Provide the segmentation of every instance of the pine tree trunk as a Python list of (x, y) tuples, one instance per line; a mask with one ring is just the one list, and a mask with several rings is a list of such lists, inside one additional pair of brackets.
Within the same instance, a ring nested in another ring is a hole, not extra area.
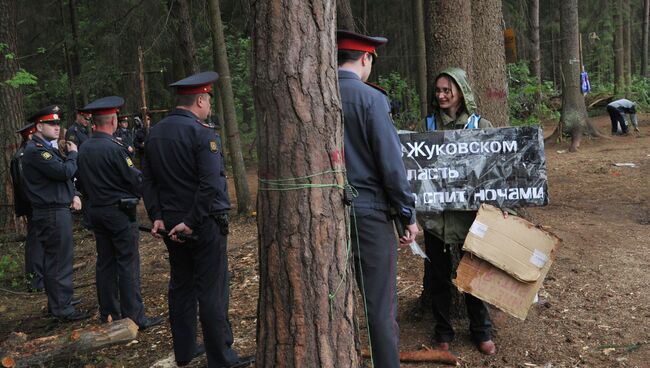
[(615, 86), (617, 95), (625, 92), (625, 80), (624, 63), (625, 59), (624, 52), (624, 38), (623, 15), (623, 0), (616, 0), (612, 2), (613, 23), (615, 31), (614, 34), (614, 42), (613, 46), (614, 50), (615, 70)]
[(650, 0), (644, 0), (643, 26), (642, 31), (642, 40), (641, 65), (641, 75), (644, 77), (648, 77), (648, 38), (650, 18)]
[(175, 7), (178, 23), (177, 36), (178, 34), (179, 48), (181, 58), (186, 76), (194, 74), (199, 71), (198, 63), (196, 57), (196, 49), (193, 34), (191, 17), (187, 0), (176, 0), (173, 6)]
[[(261, 181), (258, 199), (259, 263), (259, 286), (256, 366), (260, 368), (271, 367), (358, 367), (359, 361), (354, 335), (354, 310), (353, 277), (347, 240), (345, 211), (342, 191), (331, 184), (343, 185), (343, 129), (337, 80), (335, 30), (335, 0), (286, 0), (282, 2), (260, 0), (253, 3), (252, 60), (253, 89), (258, 127), (259, 176)], [(273, 191), (274, 183), (281, 188)], [(295, 188), (286, 185), (296, 183)]]
[(427, 68), (426, 49), (423, 0), (414, 0), (414, 8), (416, 27), (417, 51), (417, 62), (418, 68), (417, 81), (418, 93), (420, 97), (420, 115), (422, 119), (428, 114), (427, 107), (428, 96), (427, 83)]
[[(531, 45), (531, 73), (535, 78), (538, 85), (541, 84), (541, 66), (540, 43), (539, 6), (539, 0), (529, 0), (529, 29)], [(538, 104), (541, 98), (541, 93), (536, 93), (536, 98)]]
[[(428, 20), (427, 29), (427, 60), (429, 91), (433, 89), (434, 78), (444, 69), (452, 66), (461, 68), (466, 71), (471, 83), (473, 82), (473, 47), (471, 5), (471, 0), (448, 1), (444, 0), (426, 0), (426, 15)], [(429, 102), (431, 103), (433, 96), (429, 96)]]
[[(13, 196), (9, 166), (10, 161), (20, 142), (16, 131), (23, 123), (23, 97), (20, 90), (3, 82), (14, 77), (19, 69), (17, 55), (16, 2), (12, 0), (0, 0), (0, 40), (7, 46), (0, 49), (0, 82), (0, 107), (0, 145), (3, 149), (3, 153), (0, 157), (0, 202), (0, 227), (7, 229), (14, 221), (13, 205), (11, 201)], [(14, 57), (5, 57), (11, 53)]]
[(564, 0), (561, 4), (561, 55), (562, 87), (562, 104), (561, 119), (565, 132), (571, 135), (572, 141), (570, 151), (575, 152), (579, 147), (582, 134), (585, 131), (587, 115), (585, 103), (580, 87), (579, 39), (578, 20), (578, 0)]
[(336, 0), (337, 10), (337, 28), (352, 31), (356, 31), (356, 27), (350, 2), (350, 0)]
[(623, 49), (624, 57), (624, 71), (626, 90), (628, 90), (631, 84), (631, 69), (632, 71), (631, 62), (631, 27), (630, 0), (623, 0), (623, 43), (624, 51)]
[(223, 30), (219, 0), (210, 0), (210, 5), (214, 63), (220, 76), (218, 83), (220, 88), (225, 121), (224, 125), (228, 140), (230, 157), (230, 161), (233, 170), (237, 201), (237, 211), (241, 214), (249, 214), (251, 205), (250, 196), (246, 175), (246, 171), (242, 153), (240, 136), (235, 107), (235, 103), (232, 86), (232, 81), (229, 68), (226, 45)]
[(473, 89), (478, 107), (478, 113), (492, 122), (494, 126), (509, 126), (509, 115), (507, 107), (507, 82), (505, 64), (505, 50), (502, 24), (503, 26), (502, 0), (483, 0), (481, 1), (472, 1), (472, 22), (471, 27), (473, 34)]

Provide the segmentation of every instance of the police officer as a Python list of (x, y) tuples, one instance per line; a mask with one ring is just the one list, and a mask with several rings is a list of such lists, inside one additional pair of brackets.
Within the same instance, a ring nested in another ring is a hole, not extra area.
[(34, 114), (29, 120), (35, 124), (37, 130), (27, 144), (22, 161), (26, 193), (33, 210), (32, 219), (34, 235), (38, 242), (42, 243), (44, 250), (43, 270), (45, 290), (48, 298), (48, 308), (52, 315), (64, 321), (74, 321), (88, 318), (88, 315), (75, 309), (73, 301), (73, 251), (72, 222), (70, 208), (80, 209), (80, 199), (74, 195), (73, 177), (77, 169), (77, 148), (74, 142), (66, 142), (67, 158), (63, 158), (57, 149), (53, 148), (50, 141), (58, 138), (60, 130), (60, 106), (52, 105)]
[(119, 125), (117, 129), (113, 135), (116, 139), (122, 143), (127, 150), (130, 156), (133, 157), (135, 153), (134, 146), (133, 136), (133, 132), (129, 128), (129, 122), (127, 116), (120, 116), (119, 119)]
[(392, 207), (396, 209), (397, 219), (407, 228), (400, 240), (400, 245), (409, 245), (418, 233), (415, 214), (414, 200), (401, 157), (401, 145), (395, 128), (389, 116), (390, 109), (387, 97), (378, 90), (365, 83), (377, 58), (376, 47), (388, 41), (382, 37), (370, 37), (346, 31), (337, 31), (339, 82), (344, 118), (344, 136), (347, 177), (349, 183), (359, 194), (352, 200), (351, 219), (351, 237), (358, 282), (367, 310), (373, 367), (399, 367), (399, 332), (396, 319), (397, 309), (396, 274), (397, 244), (393, 224), (389, 214)]
[(129, 317), (142, 329), (162, 323), (162, 317), (150, 319), (145, 316), (140, 287), (140, 260), (138, 248), (139, 235), (136, 219), (136, 209), (141, 192), (142, 174), (133, 164), (124, 144), (112, 136), (117, 128), (117, 110), (125, 101), (118, 95), (97, 99), (82, 109), (91, 112), (95, 130), (92, 137), (80, 148), (78, 177), (81, 190), (87, 204), (88, 216), (96, 241), (97, 256), (96, 267), (96, 283), (101, 322)]
[(624, 99), (619, 99), (608, 104), (606, 108), (610, 116), (611, 124), (611, 129), (612, 135), (617, 134), (618, 130), (621, 129), (621, 135), (628, 135), (628, 125), (624, 114), (629, 114), (632, 123), (634, 127), (635, 131), (639, 132), (638, 123), (636, 113), (636, 104), (630, 100)]
[(27, 235), (25, 245), (25, 275), (29, 283), (28, 287), (30, 291), (39, 292), (44, 289), (43, 280), (43, 246), (35, 237), (32, 219), (32, 208), (25, 192), (22, 160), (27, 142), (31, 139), (31, 135), (36, 131), (36, 127), (34, 123), (29, 123), (17, 131), (22, 137), (22, 143), (12, 158), (10, 165), (10, 170), (13, 188), (14, 202), (14, 210), (17, 217), (25, 216), (27, 224)]
[[(222, 153), (219, 149), (214, 132), (210, 126), (204, 122), (210, 113), (212, 85), (219, 76), (214, 72), (203, 72), (171, 84), (176, 88), (176, 107), (162, 120), (151, 128), (145, 144), (144, 169), (144, 199), (148, 214), (153, 223), (152, 233), (158, 236), (158, 230), (169, 229), (169, 238), (164, 239), (169, 253), (171, 273), (169, 288), (169, 312), (175, 356), (178, 365), (187, 365), (197, 354), (196, 338), (197, 308), (198, 303), (208, 367), (242, 367), (252, 363), (253, 357), (241, 358), (232, 348), (233, 338), (228, 316), (229, 295), (228, 276), (227, 241), (228, 226), (227, 214), (230, 207)], [(193, 234), (196, 240), (180, 241), (179, 234)]]
[(81, 110), (77, 110), (76, 115), (75, 122), (69, 127), (65, 135), (65, 140), (75, 143), (79, 147), (89, 138), (91, 133), (90, 129), (89, 124), (91, 120), (91, 114)]

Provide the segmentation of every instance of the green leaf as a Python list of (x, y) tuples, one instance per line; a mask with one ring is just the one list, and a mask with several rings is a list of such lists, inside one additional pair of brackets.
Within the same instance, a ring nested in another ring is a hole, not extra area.
[(38, 78), (34, 75), (28, 72), (21, 68), (14, 77), (4, 82), (14, 88), (19, 88), (20, 86), (33, 85), (37, 83)]

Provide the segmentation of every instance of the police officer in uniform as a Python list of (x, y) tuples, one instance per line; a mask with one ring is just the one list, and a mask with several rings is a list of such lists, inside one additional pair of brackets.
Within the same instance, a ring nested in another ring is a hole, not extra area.
[[(213, 129), (203, 121), (210, 115), (212, 85), (219, 76), (214, 72), (203, 72), (171, 84), (176, 88), (176, 107), (162, 120), (151, 128), (145, 144), (144, 169), (144, 199), (148, 214), (153, 223), (152, 233), (158, 236), (158, 230), (167, 229), (170, 236), (164, 240), (169, 253), (171, 273), (169, 288), (169, 312), (175, 356), (178, 365), (187, 365), (197, 354), (196, 338), (197, 326), (197, 301), (209, 367), (242, 367), (251, 364), (253, 357), (241, 358), (232, 348), (233, 338), (228, 316), (229, 295), (227, 245), (229, 199), (222, 153), (219, 149)], [(193, 235), (196, 240), (181, 240), (178, 234)]]
[(351, 219), (351, 238), (358, 284), (364, 298), (368, 319), (373, 364), (375, 368), (388, 367), (399, 367), (399, 331), (396, 319), (397, 309), (396, 276), (397, 244), (393, 222), (390, 216), (391, 207), (397, 211), (397, 220), (407, 228), (399, 241), (402, 246), (410, 244), (418, 233), (415, 214), (414, 200), (401, 156), (401, 145), (395, 128), (389, 115), (390, 111), (388, 100), (379, 90), (365, 84), (377, 57), (376, 47), (388, 41), (382, 37), (369, 37), (346, 31), (337, 31), (339, 82), (344, 118), (344, 136), (347, 177), (349, 183), (359, 194), (352, 200)]
[(29, 120), (35, 124), (37, 130), (27, 144), (22, 161), (26, 193), (33, 210), (32, 219), (34, 235), (38, 242), (42, 243), (44, 250), (43, 272), (45, 289), (48, 299), (48, 308), (52, 315), (64, 321), (74, 321), (88, 318), (88, 315), (75, 309), (73, 298), (73, 251), (72, 222), (70, 208), (80, 209), (80, 199), (74, 195), (74, 188), (72, 180), (77, 170), (77, 146), (72, 142), (66, 142), (67, 158), (63, 158), (57, 149), (53, 148), (50, 141), (58, 138), (60, 130), (60, 106), (52, 105), (34, 114)]
[(91, 134), (89, 124), (91, 120), (91, 116), (90, 113), (80, 110), (76, 111), (76, 117), (75, 121), (68, 129), (65, 135), (65, 140), (75, 143), (79, 147), (89, 138)]
[(30, 291), (39, 292), (44, 289), (43, 280), (43, 246), (35, 237), (32, 219), (32, 208), (25, 192), (22, 160), (27, 142), (31, 139), (31, 135), (36, 131), (36, 127), (34, 123), (29, 123), (17, 131), (22, 137), (22, 143), (12, 158), (10, 165), (10, 170), (13, 188), (14, 202), (14, 210), (17, 217), (25, 216), (27, 224), (27, 235), (25, 245), (25, 275), (29, 283), (28, 287)]
[(119, 125), (117, 129), (113, 135), (117, 140), (121, 142), (127, 150), (130, 156), (133, 157), (135, 154), (133, 136), (133, 132), (129, 128), (128, 116), (121, 116), (119, 119)]
[(142, 329), (162, 323), (162, 317), (150, 319), (145, 316), (140, 287), (140, 260), (138, 248), (139, 234), (136, 219), (136, 210), (141, 191), (142, 173), (135, 168), (124, 144), (112, 136), (117, 128), (117, 109), (124, 104), (123, 98), (114, 95), (96, 100), (84, 107), (84, 111), (91, 111), (95, 130), (92, 137), (80, 148), (78, 177), (82, 193), (88, 206), (88, 217), (95, 235), (97, 252), (96, 271), (96, 283), (101, 321), (117, 320), (128, 317)]

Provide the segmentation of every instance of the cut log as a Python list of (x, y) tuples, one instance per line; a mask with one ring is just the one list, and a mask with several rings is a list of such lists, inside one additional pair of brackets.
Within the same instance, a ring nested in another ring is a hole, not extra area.
[(40, 365), (58, 358), (84, 352), (96, 350), (110, 345), (129, 342), (137, 337), (138, 327), (129, 317), (118, 321), (101, 325), (96, 325), (74, 330), (67, 333), (43, 337), (28, 341), (26, 334), (13, 332), (9, 337), (0, 347), (0, 364), (5, 368), (16, 368)]
[[(435, 349), (426, 348), (416, 351), (404, 351), (400, 352), (400, 362), (410, 363), (419, 362), (433, 362), (450, 365), (458, 365), (458, 359), (451, 352)], [(370, 358), (369, 350), (362, 349), (362, 358)]]

